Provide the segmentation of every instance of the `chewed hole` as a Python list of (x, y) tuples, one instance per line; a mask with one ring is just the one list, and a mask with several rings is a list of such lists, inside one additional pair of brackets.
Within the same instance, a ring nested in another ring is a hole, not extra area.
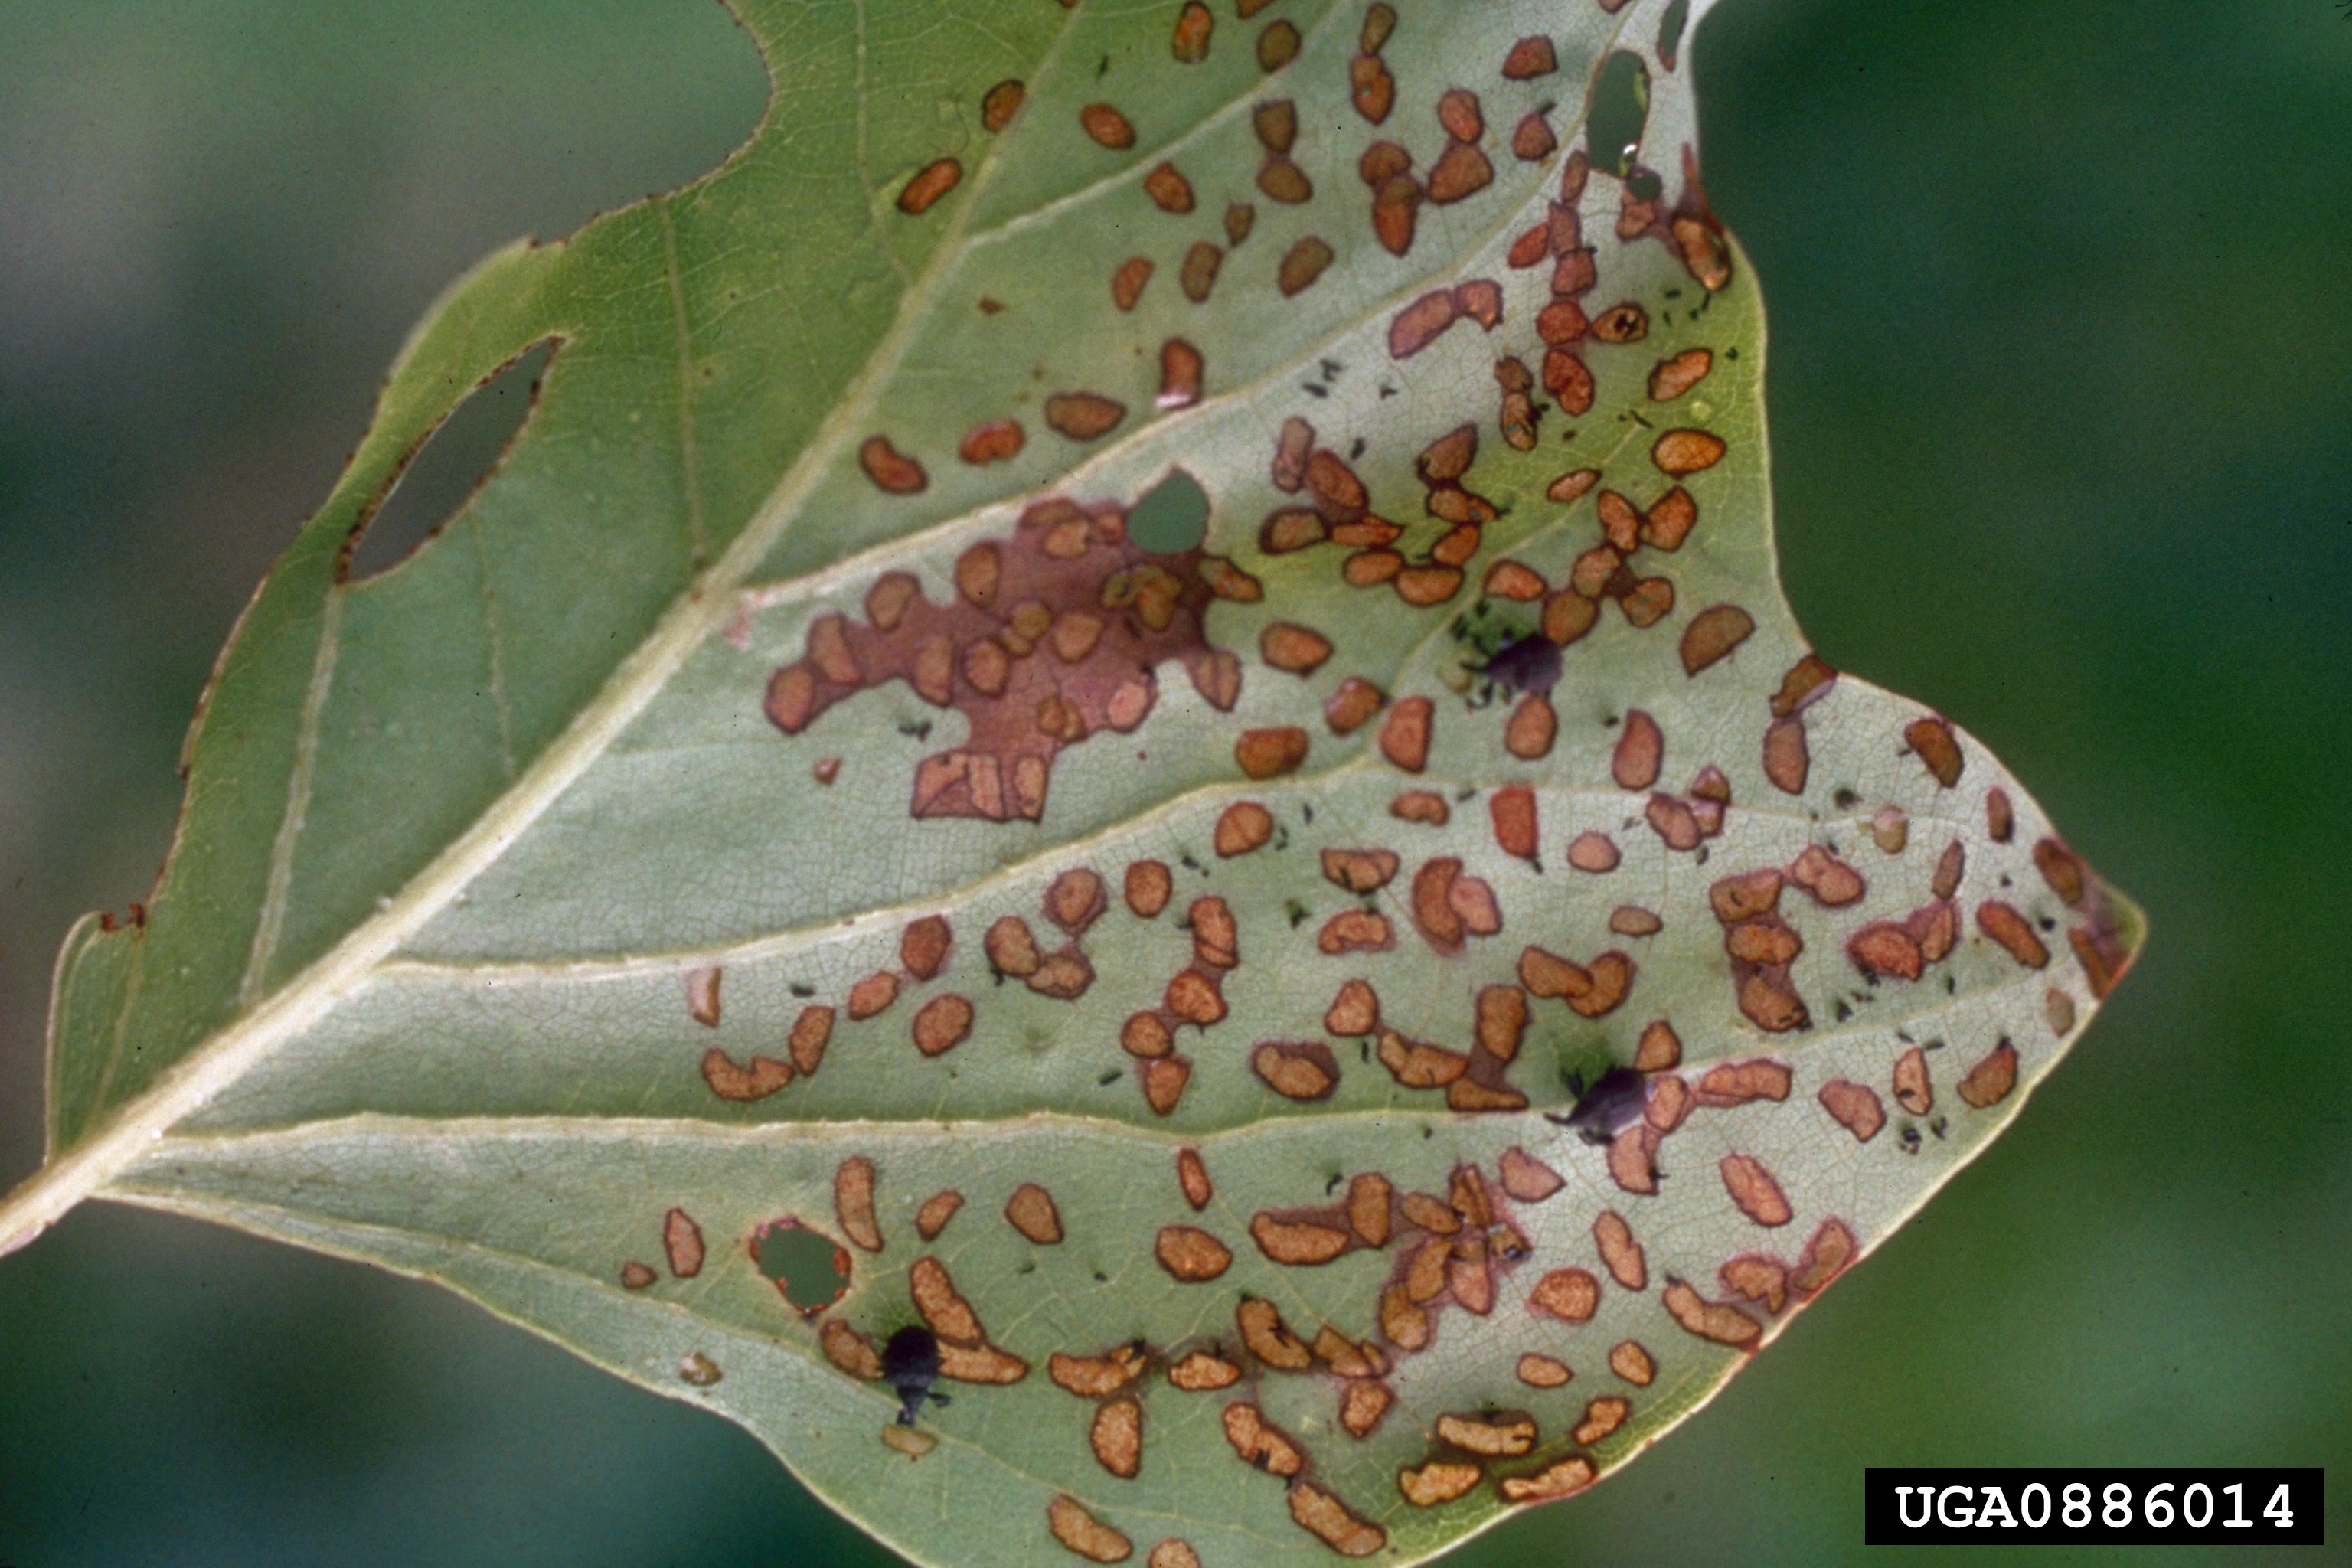
[(1664, 13), (1661, 23), (1658, 44), (1659, 58), (1668, 69), (1675, 69), (1678, 64), (1678, 51), (1688, 20), (1689, 0), (1673, 0)]
[(847, 1292), (853, 1263), (845, 1248), (790, 1216), (764, 1226), (751, 1237), (751, 1249), (761, 1275), (774, 1283), (789, 1305), (803, 1314), (812, 1315), (829, 1308)]
[(539, 384), (556, 345), (551, 338), (531, 347), (464, 397), (401, 469), (364, 527), (348, 566), (349, 580), (366, 580), (404, 562), (423, 547), (497, 471), (535, 405)]
[(1638, 54), (1621, 49), (1610, 55), (1601, 67), (1593, 89), (1587, 125), (1589, 159), (1593, 169), (1622, 179), (1630, 170), (1646, 122), (1650, 81), (1647, 68)]
[(1159, 554), (1181, 554), (1199, 548), (1204, 542), (1211, 500), (1198, 481), (1182, 468), (1176, 468), (1143, 496), (1128, 513), (1126, 526), (1129, 539), (1141, 550)]

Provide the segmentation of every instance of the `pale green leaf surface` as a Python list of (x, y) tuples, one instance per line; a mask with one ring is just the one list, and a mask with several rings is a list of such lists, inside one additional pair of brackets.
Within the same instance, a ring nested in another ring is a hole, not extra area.
[[(1243, 21), (1221, 0), (1204, 59), (1174, 58), (1181, 5), (741, 3), (776, 84), (760, 132), (716, 174), (551, 244), (504, 250), (456, 286), (404, 351), (352, 468), (247, 611), (190, 739), (188, 800), (172, 860), (141, 919), (79, 927), (61, 957), (52, 1030), (52, 1163), (10, 1200), (0, 1237), (19, 1241), (90, 1194), (210, 1217), (436, 1279), (626, 1376), (742, 1421), (834, 1504), (918, 1560), (960, 1567), (1055, 1560), (1048, 1504), (1067, 1497), (1140, 1558), (1181, 1538), (1212, 1568), (1328, 1557), (1293, 1509), (1328, 1496), (1348, 1546), (1415, 1563), (1499, 1517), (1508, 1484), (1580, 1457), (1603, 1475), (1698, 1405), (1825, 1283), (1841, 1237), (1866, 1253), (2002, 1128), (2137, 951), (2138, 916), (2065, 853), (2029, 796), (1966, 734), (1849, 676), (1821, 684), (1774, 580), (1754, 280), (1705, 213), (1681, 4), (1397, 5), (1391, 111), (1376, 130), (1348, 96), (1367, 7), (1284, 0)], [(494, 478), (410, 561), (349, 581), (345, 549), (412, 453), (475, 384), (551, 339), (542, 397)], [(1313, 499), (1277, 458), (1287, 420), (1358, 477), (1419, 568), (1468, 500), (1417, 478), (1415, 457), (1465, 424), (1478, 442), (1461, 485), (1492, 507), (1456, 584), (1350, 584), (1355, 541), (1268, 553), (1261, 521)], [(1556, 259), (1507, 255), (1561, 191), (1606, 59), (1622, 51), (1648, 79), (1631, 185), (1598, 168), (1573, 195), (1599, 281), (1575, 297), (1591, 319), (1635, 303), (1642, 329), (1576, 344), (1593, 400), (1568, 414), (1538, 335)], [(820, 1321), (879, 1342), (912, 1321), (919, 1258), (943, 1264), (1020, 1382), (952, 1386), (915, 1459), (882, 1441), (898, 1401), (822, 1352)], [(1423, 201), (1403, 255), (1381, 245), (1359, 159), (1386, 137), (1435, 179), (1445, 89), (1475, 91), (1492, 180), (1455, 202)], [(1236, 1328), (1245, 1297), (1273, 1302), (1290, 1329), (1381, 1345), (1383, 1417), (1350, 1434), (1331, 1346), (1309, 1371), (1265, 1363)], [(1142, 1344), (1140, 1468), (1122, 1478), (1088, 1444), (1097, 1403), (1055, 1385), (1048, 1359)], [(786, 1216), (852, 1246), (848, 1292), (819, 1317), (797, 1311), (753, 1259), (754, 1238)], [(1538, 1436), (1438, 1507), (1409, 1500), (1399, 1472), (1451, 1458), (1441, 1417), (1524, 1411)], [(1680, 1043), (1613, 1143), (1550, 1121), (1664, 1020)], [(1548, 694), (1485, 701), (1476, 665), (1545, 617), (1598, 605)], [(1210, 498), (1204, 557), (1122, 545), (1116, 520), (1180, 466)], [(892, 574), (909, 574), (956, 658), (950, 690), (886, 678)], [(1478, 1203), (1453, 1186), (1473, 1166), (1490, 1194), (1489, 1258), (1463, 1244), (1442, 1295), (1394, 1316), (1415, 1253)], [(1395, 357), (1392, 322), (1433, 290), (1492, 280), (1502, 308)], [(1678, 480), (1696, 508), (1689, 534), (1595, 565), (1613, 495), (1664, 523)], [(1227, 1407), (1248, 1401), (1304, 1456), (1297, 1482), (1245, 1467), (1227, 1439)], [(1252, 1222), (1307, 1210), (1347, 1247), (1328, 1263), (1280, 1263)], [(1232, 1249), (1217, 1279), (1178, 1280), (1155, 1244), (1189, 1226)], [(1267, 163), (1262, 105), (1293, 102), (1303, 203)], [(1590, 1321), (1533, 1312), (1537, 1281), (1572, 1268), (1599, 1288)], [(1779, 921), (1718, 918), (1728, 881), (1780, 870)], [(1223, 1393), (1172, 1387), (1168, 1365), (1213, 1348), (1246, 1373)], [(1323, 851), (1393, 851), (1390, 879), (1353, 893), (1323, 869)], [(1535, 439), (1509, 442), (1498, 361), (1534, 374)], [(1572, 991), (1626, 963), (1623, 994), (1545, 995), (1531, 948), (1560, 957)], [(1061, 1239), (1033, 1241), (1004, 1212), (1028, 1184), (1053, 1194)], [(1334, 1206), (1377, 1173), (1400, 1200), (1367, 1237)], [(921, 464), (921, 488), (892, 493), (860, 459), (871, 437)], [(1108, 429), (1071, 434), (1049, 399), (1083, 391), (1121, 405)], [(1414, 1087), (1373, 1050), (1428, 1044), (1454, 1088)], [(836, 1191), (860, 1160), (876, 1173), (877, 1251)], [(1010, 417), (1025, 438), (1005, 461), (961, 459), (966, 432)], [(1304, 675), (1281, 667), (1278, 624), (1311, 627), (1330, 652)], [(982, 630), (1013, 642), (1005, 701), (969, 660)], [(1311, 1043), (1328, 1085), (1284, 1080), (1264, 1041)], [(1702, 662), (1702, 612), (1727, 605), (1753, 633)], [(1386, 710), (1351, 726), (1327, 707), (1349, 679), (1378, 687)], [(899, 193), (943, 156), (961, 181), (918, 215)], [(1620, 747), (1641, 713), (1664, 738), (1654, 784)], [(947, 618), (991, 550), (1013, 590)], [(1408, 699), (1434, 704), (1425, 760), (1389, 728)], [(1326, 1016), (1348, 980), (1378, 994), (1377, 1028)], [(1024, 592), (1067, 601), (1033, 652), (1016, 613)], [(1541, 602), (1480, 592), (1503, 561), (1543, 578)], [(1171, 340), (1206, 367), (1197, 403), (1164, 382)], [(1123, 111), (1133, 145), (1104, 147), (1081, 126), (1090, 104)], [(1667, 431), (1720, 441), (1719, 460), (1675, 473)], [(1474, 1050), (1480, 994), (1529, 1014)], [(1288, 294), (1282, 263), (1312, 239), (1331, 259)], [(1556, 68), (1507, 78), (1514, 43), (1540, 37)], [(1643, 1261), (1600, 1255), (1601, 1215), (1622, 1216)], [(664, 1247), (673, 1210), (702, 1238), (698, 1271)], [(1904, 1104), (1898, 1059), (1916, 1047), (1933, 1103)], [(1559, 144), (1514, 156), (1514, 128), (1540, 110)], [(992, 132), (981, 105), (1011, 79), (1027, 100)], [(1153, 200), (1163, 160), (1189, 179), (1189, 213)], [(1210, 896), (1231, 912), (1235, 962), (1214, 963)], [(915, 1214), (941, 1192), (966, 1201), (931, 1240)], [(1654, 386), (1660, 365), (1705, 349), (1695, 385)], [(1126, 893), (1145, 864), (1169, 871), (1166, 907)], [(1188, 1202), (1177, 1152), (1196, 1150), (1214, 1192)], [(1195, 244), (1221, 252), (1213, 288), (1183, 287)], [(1530, 1352), (1573, 1370), (1561, 1388), (1521, 1380)], [(1136, 256), (1153, 270), (1127, 309), (1112, 274)], [(952, 939), (934, 965), (908, 928), (938, 918)], [(1398, 816), (1404, 791), (1445, 803), (1444, 824)], [(1761, 1060), (1743, 1098), (1709, 1070)], [(1104, 898), (1054, 909), (1090, 871)], [(812, 1010), (839, 1010), (817, 1058)]]

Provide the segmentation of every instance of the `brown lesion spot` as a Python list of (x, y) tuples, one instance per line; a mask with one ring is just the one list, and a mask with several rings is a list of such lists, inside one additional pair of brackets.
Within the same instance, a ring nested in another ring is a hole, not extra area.
[[(901, 574), (877, 584), (864, 622), (836, 613), (811, 623), (806, 658), (778, 669), (767, 687), (766, 712), (784, 734), (800, 735), (832, 705), (868, 687), (902, 679), (926, 702), (962, 712), (971, 731), (962, 746), (924, 758), (914, 770), (912, 816), (1039, 820), (1043, 814), (1053, 763), (1061, 750), (1105, 731), (1126, 733), (1140, 725), (1157, 702), (1157, 667), (1175, 660), (1213, 705), (1228, 710), (1239, 695), (1240, 666), (1234, 653), (1212, 647), (1203, 632), (1204, 611), (1220, 594), (1248, 595), (1256, 584), (1231, 563), (1195, 550), (1156, 556), (1127, 540), (1123, 510), (1115, 504), (1085, 508), (1058, 498), (1030, 506), (1009, 538), (975, 542), (956, 562), (954, 598), (936, 605)], [(1092, 430), (1098, 422), (1095, 404), (1064, 403), (1062, 426)]]
[(1101, 1521), (1068, 1494), (1058, 1494), (1049, 1502), (1047, 1521), (1053, 1536), (1071, 1552), (1097, 1563), (1114, 1563), (1126, 1561), (1133, 1552), (1133, 1542), (1125, 1535)]

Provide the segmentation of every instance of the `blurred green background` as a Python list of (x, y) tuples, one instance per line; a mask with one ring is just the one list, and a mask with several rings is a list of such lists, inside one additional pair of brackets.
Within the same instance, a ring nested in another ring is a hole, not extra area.
[[(1759, 267), (1772, 310), (1771, 406), (1784, 572), (1802, 619), (1831, 661), (1935, 704), (1988, 741), (2155, 922), (2143, 966), (2008, 1137), (1659, 1452), (1581, 1501), (1529, 1514), (1460, 1553), (1460, 1566), (1859, 1561), (1863, 1465), (2335, 1465), (2337, 1552), (2352, 1528), (2352, 854), (2341, 819), (2352, 777), (2352, 24), (2334, 0), (1727, 0), (1697, 37), (1709, 192)], [(0, 22), (0, 1185), (37, 1162), (41, 1027), (51, 954), (72, 915), (141, 896), (163, 849), (178, 794), (173, 759), (209, 662), (250, 586), (330, 484), (404, 330), (456, 271), (518, 232), (551, 233), (707, 168), (750, 129), (764, 89), (750, 45), (708, 0), (5, 0)], [(882, 1565), (894, 1561), (824, 1512), (743, 1433), (606, 1377), (431, 1289), (192, 1225), (91, 1205), (0, 1269), (0, 1564)]]

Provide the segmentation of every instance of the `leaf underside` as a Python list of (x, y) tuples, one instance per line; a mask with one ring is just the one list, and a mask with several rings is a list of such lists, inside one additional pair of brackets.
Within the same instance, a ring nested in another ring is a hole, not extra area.
[[(61, 958), (51, 1041), (52, 1163), (11, 1205), (27, 1230), (87, 1193), (195, 1215), (439, 1280), (621, 1374), (742, 1422), (845, 1514), (919, 1562), (1417, 1563), (1526, 1504), (1581, 1489), (1678, 1422), (2000, 1131), (2132, 958), (2140, 925), (1972, 737), (1810, 655), (1773, 575), (1755, 284), (1698, 187), (1686, 33), (1707, 0), (899, 4), (735, 0), (776, 84), (758, 133), (703, 182), (490, 259), (451, 289), (403, 353), (362, 449), (239, 623), (189, 742), (189, 795), (171, 861), (144, 909), (79, 927)], [(492, 479), (406, 562), (358, 581), (348, 552), (409, 458), (468, 391), (537, 343), (554, 347), (535, 410)], [(892, 1333), (921, 1323), (950, 1405), (881, 1377)]]

